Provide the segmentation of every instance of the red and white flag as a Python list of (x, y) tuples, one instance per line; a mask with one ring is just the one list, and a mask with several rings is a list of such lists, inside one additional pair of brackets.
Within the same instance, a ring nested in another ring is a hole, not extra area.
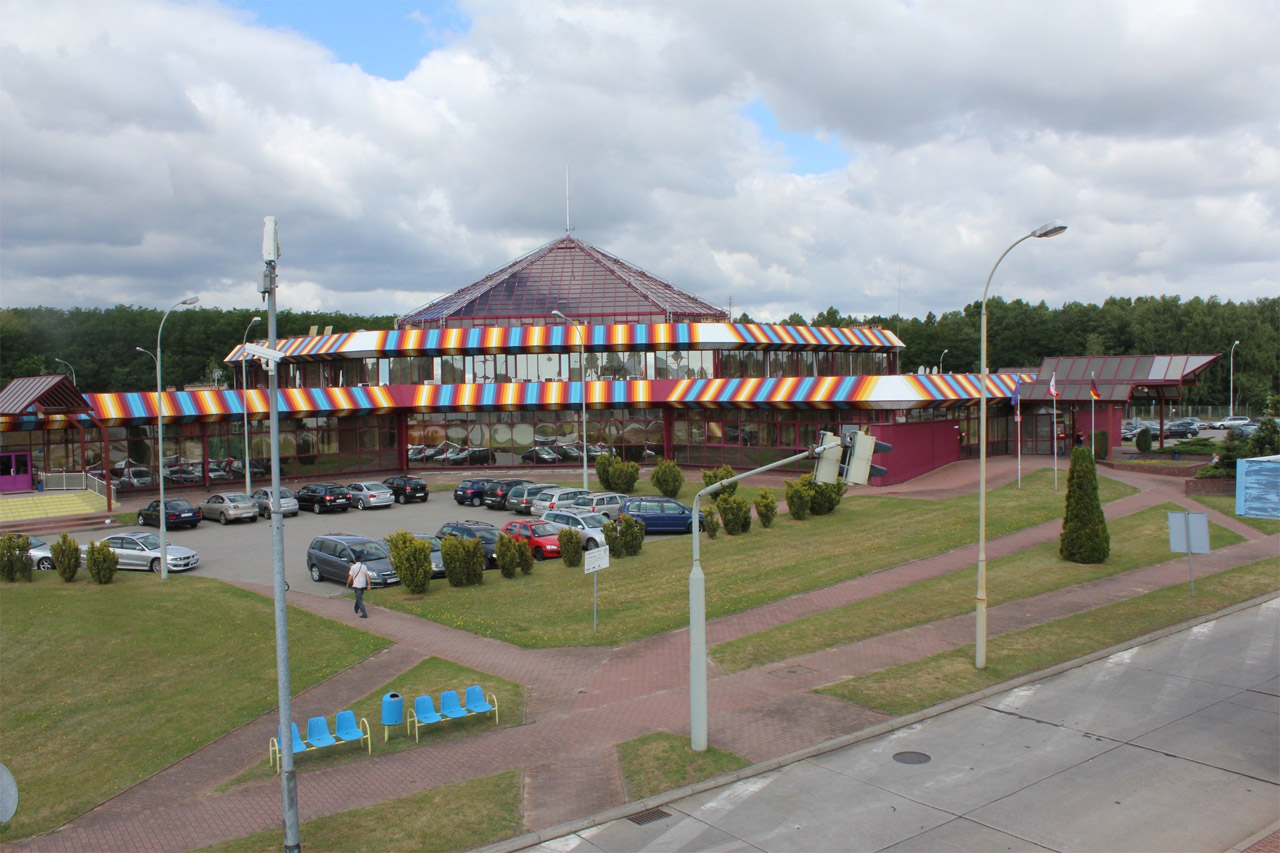
[(1051, 378), (1049, 386), (1049, 393), (1051, 397), (1058, 398), (1060, 395), (1056, 387), (1056, 372), (1051, 374)]

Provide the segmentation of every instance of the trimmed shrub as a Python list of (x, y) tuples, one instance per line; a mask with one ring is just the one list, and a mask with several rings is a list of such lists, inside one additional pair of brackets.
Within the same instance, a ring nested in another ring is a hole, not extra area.
[(721, 528), (720, 518), (714, 506), (711, 506), (703, 512), (703, 522), (707, 535), (712, 539), (716, 539)]
[(645, 531), (643, 522), (626, 513), (620, 515), (618, 523), (623, 556), (631, 556), (638, 555), (642, 549)]
[[(701, 471), (704, 487), (708, 487), (718, 482), (733, 477), (735, 473), (731, 466), (723, 465), (710, 471), (705, 470)], [(711, 496), (717, 503), (721, 498), (732, 495), (737, 491), (738, 482), (727, 484), (721, 491)]]
[(609, 489), (613, 491), (628, 494), (634, 490), (640, 474), (640, 467), (637, 462), (629, 461), (616, 461), (609, 470), (610, 482)]
[(678, 465), (673, 461), (662, 459), (653, 470), (650, 477), (651, 484), (665, 497), (673, 499), (677, 498), (684, 485), (684, 476)]
[(577, 530), (570, 528), (560, 530), (557, 537), (560, 545), (562, 558), (566, 566), (573, 568), (581, 566), (583, 558), (583, 540)]
[(479, 539), (468, 538), (462, 541), (466, 557), (466, 581), (468, 585), (478, 585), (483, 584), (486, 561), (483, 545)]
[(31, 546), (29, 537), (22, 534), (5, 533), (0, 535), (0, 578), (7, 582), (15, 582), (20, 578), (30, 582), (33, 563), (28, 553)]
[(86, 557), (86, 567), (91, 577), (96, 583), (104, 585), (111, 583), (118, 568), (118, 556), (107, 546), (105, 542), (91, 542), (87, 548)]
[(522, 540), (516, 541), (517, 561), (518, 567), (522, 574), (528, 575), (532, 573), (534, 564), (534, 560), (531, 548), (528, 543)]
[(1105, 562), (1109, 555), (1110, 539), (1098, 492), (1094, 459), (1088, 448), (1078, 447), (1073, 451), (1069, 470), (1065, 512), (1060, 542), (1060, 555), (1068, 561), (1085, 564), (1093, 564)]
[(1135, 437), (1135, 447), (1138, 452), (1142, 454), (1150, 453), (1153, 439), (1149, 428), (1144, 428), (1139, 430)]
[(432, 571), (431, 558), (431, 547), (428, 541), (419, 539), (405, 529), (388, 535), (384, 540), (389, 548), (391, 562), (399, 577), (406, 591), (412, 594), (422, 594), (427, 592)]
[(751, 523), (751, 506), (745, 498), (737, 495), (729, 495), (721, 499), (717, 504), (723, 523), (725, 532), (730, 535), (746, 534), (750, 529)]
[(1105, 460), (1109, 458), (1110, 453), (1109, 434), (1106, 430), (1098, 430), (1093, 435), (1093, 443), (1095, 459)]
[(62, 579), (66, 582), (73, 582), (81, 565), (82, 559), (81, 554), (77, 541), (64, 531), (55, 542), (51, 544), (50, 549), (55, 568)]
[(770, 528), (777, 513), (777, 500), (771, 490), (761, 489), (753, 502), (757, 517), (764, 528)]
[(445, 571), (446, 579), (450, 586), (459, 587), (467, 585), (468, 581), (467, 561), (468, 557), (462, 541), (459, 537), (451, 535), (444, 538), (441, 550)]
[(519, 567), (519, 556), (517, 547), (518, 541), (506, 534), (500, 534), (496, 548), (496, 554), (499, 571), (503, 577), (509, 579), (514, 578)]
[(1271, 456), (1280, 454), (1280, 428), (1273, 417), (1269, 416), (1261, 419), (1257, 429), (1248, 441), (1248, 456), (1253, 457)]
[(614, 488), (611, 473), (614, 463), (621, 461), (610, 454), (602, 454), (597, 457), (596, 464), (596, 469), (597, 477), (603, 489), (609, 491), (621, 491)]
[(815, 516), (829, 514), (834, 511), (841, 501), (847, 487), (843, 484), (824, 484), (814, 482), (811, 473), (801, 476), (800, 485), (808, 491), (810, 496), (809, 513)]
[(789, 515), (795, 520), (805, 520), (809, 515), (811, 500), (811, 492), (800, 483), (794, 483), (790, 481), (784, 481), (784, 498), (788, 508)]
[(611, 556), (621, 557), (626, 556), (622, 543), (619, 525), (615, 522), (609, 521), (603, 525), (602, 530), (605, 540), (605, 544), (609, 548)]

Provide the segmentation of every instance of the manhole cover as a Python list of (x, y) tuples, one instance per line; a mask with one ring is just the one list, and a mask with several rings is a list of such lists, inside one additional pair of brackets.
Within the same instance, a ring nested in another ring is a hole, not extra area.
[(774, 677), (779, 678), (789, 678), (813, 672), (811, 668), (801, 665), (793, 665), (787, 667), (771, 670), (769, 674)]
[(629, 816), (628, 820), (638, 825), (642, 825), (659, 820), (671, 815), (660, 808), (656, 808)]
[(893, 754), (893, 760), (899, 763), (910, 765), (919, 765), (927, 763), (931, 761), (931, 756), (925, 753), (914, 751), (906, 751)]

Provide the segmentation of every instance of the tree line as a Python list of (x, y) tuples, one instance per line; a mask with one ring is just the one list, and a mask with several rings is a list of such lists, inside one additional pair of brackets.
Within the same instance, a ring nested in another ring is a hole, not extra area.
[[(1223, 354), (1186, 392), (1191, 405), (1227, 405), (1230, 348), (1239, 339), (1234, 355), (1235, 408), (1261, 412), (1269, 395), (1280, 393), (1280, 298), (1262, 298), (1239, 303), (1197, 298), (1183, 302), (1179, 297), (1111, 297), (1101, 305), (1072, 302), (1057, 308), (998, 297), (988, 299), (989, 369), (1024, 367), (1034, 371), (1046, 356), (1153, 354)], [(0, 311), (0, 388), (14, 377), (74, 372), (79, 389), (90, 392), (139, 391), (155, 387), (154, 361), (135, 347), (154, 351), (162, 310), (120, 305), (106, 309), (7, 308)], [(943, 372), (976, 372), (979, 367), (980, 302), (958, 311), (915, 317), (841, 314), (834, 306), (807, 319), (796, 313), (782, 322), (801, 325), (879, 325), (894, 332), (907, 344), (900, 363), (904, 372), (941, 367)], [(165, 324), (163, 361), (165, 386), (230, 382), (230, 367), (221, 360), (241, 342), (252, 316), (264, 317), (250, 332), (250, 340), (266, 338), (265, 311), (189, 308), (172, 312)], [(343, 332), (393, 328), (394, 316), (280, 311), (277, 322), (280, 338), (304, 335), (313, 327)], [(753, 323), (746, 313), (734, 319)]]

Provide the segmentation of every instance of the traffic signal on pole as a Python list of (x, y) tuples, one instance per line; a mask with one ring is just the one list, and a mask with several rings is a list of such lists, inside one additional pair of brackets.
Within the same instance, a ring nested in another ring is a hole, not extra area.
[(871, 477), (884, 477), (889, 473), (886, 468), (872, 463), (873, 454), (891, 452), (893, 448), (890, 444), (876, 440), (871, 434), (860, 431), (848, 431), (842, 437), (849, 453), (844, 480), (848, 483), (866, 485)]
[(825, 450), (818, 456), (815, 465), (813, 477), (815, 482), (833, 484), (841, 480), (842, 466), (842, 457), (847, 451), (840, 447), (843, 443), (841, 436), (821, 430), (818, 435), (818, 446), (832, 449)]

